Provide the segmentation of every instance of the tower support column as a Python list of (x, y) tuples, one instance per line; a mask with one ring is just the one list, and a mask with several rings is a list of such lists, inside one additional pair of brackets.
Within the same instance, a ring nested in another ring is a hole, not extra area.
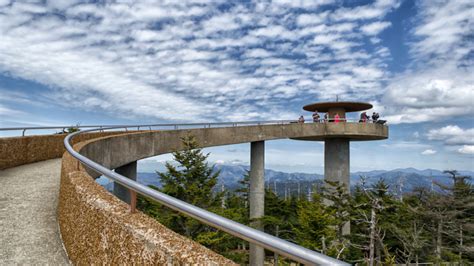
[[(326, 181), (338, 182), (343, 185), (346, 189), (347, 193), (350, 193), (350, 148), (349, 139), (341, 138), (329, 138), (325, 140), (325, 155), (324, 172), (324, 176)], [(349, 222), (344, 225), (342, 229), (342, 233), (346, 235), (350, 233), (350, 224)], [(332, 204), (332, 202), (326, 202), (326, 204)]]
[(325, 180), (332, 181), (337, 181), (345, 185), (345, 186), (349, 192), (350, 161), (349, 139), (339, 138), (329, 138), (325, 140), (325, 163), (324, 170)]
[[(250, 159), (250, 178), (249, 199), (250, 219), (257, 219), (264, 216), (264, 167), (264, 158), (265, 154), (264, 141), (251, 142)], [(250, 265), (263, 266), (264, 260), (264, 249), (254, 244), (250, 243)], [(251, 226), (259, 230), (264, 230), (261, 221), (253, 221)]]
[[(136, 180), (137, 176), (137, 162), (135, 161), (117, 168), (116, 167), (115, 172), (119, 174), (129, 178), (129, 179)], [(129, 204), (130, 204), (131, 200), (130, 192), (129, 189), (116, 182), (114, 182), (113, 190), (113, 194), (123, 201)]]

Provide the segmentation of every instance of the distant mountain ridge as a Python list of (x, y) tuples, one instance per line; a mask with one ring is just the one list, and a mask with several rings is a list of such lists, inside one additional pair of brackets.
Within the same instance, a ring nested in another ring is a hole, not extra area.
[[(395, 191), (399, 191), (408, 192), (417, 187), (431, 188), (433, 183), (438, 183), (446, 185), (450, 185), (452, 182), (448, 175), (439, 170), (431, 169), (420, 170), (413, 168), (400, 168), (392, 170), (384, 170), (362, 171), (354, 172), (350, 174), (351, 180), (351, 187), (361, 183), (363, 176), (367, 185), (371, 185), (382, 179), (389, 185), (391, 190)], [(294, 187), (300, 183), (305, 185), (298, 188), (303, 191), (307, 188), (308, 184), (315, 183), (321, 184), (324, 177), (320, 174), (298, 173), (288, 173), (269, 169), (265, 169), (265, 178), (267, 187), (272, 187), (282, 183), (289, 187)], [(215, 171), (220, 170), (219, 181), (219, 188), (222, 184), (229, 189), (234, 189), (239, 186), (239, 182), (249, 170), (249, 166), (243, 165), (215, 164)], [(160, 186), (159, 179), (155, 171), (166, 171), (164, 163), (148, 160), (140, 162), (138, 167), (139, 173), (138, 179), (142, 184)], [(474, 177), (474, 171), (458, 171), (462, 175), (466, 175)]]

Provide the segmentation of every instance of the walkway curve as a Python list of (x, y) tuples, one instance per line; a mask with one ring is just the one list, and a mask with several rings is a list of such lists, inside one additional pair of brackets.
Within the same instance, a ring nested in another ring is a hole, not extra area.
[[(277, 241), (271, 242), (273, 237), (251, 229), (224, 218), (172, 198), (133, 181), (110, 170), (141, 159), (183, 149), (182, 137), (194, 136), (201, 147), (208, 147), (241, 143), (291, 138), (318, 140), (320, 138), (342, 138), (362, 140), (384, 139), (388, 137), (388, 129), (385, 125), (362, 123), (312, 123), (308, 124), (290, 123), (288, 124), (272, 124), (165, 130), (146, 130), (113, 135), (80, 142), (72, 147), (69, 143), (71, 137), (89, 133), (90, 131), (78, 132), (68, 136), (65, 140), (69, 153), (65, 153), (63, 158), (60, 194), (59, 221), (64, 243), (71, 260), (78, 264), (111, 261), (153, 263), (172, 258), (181, 263), (204, 264), (233, 264), (216, 254), (197, 246), (185, 253), (183, 249), (176, 250), (176, 246), (187, 247), (193, 244), (165, 229), (155, 221), (139, 212), (130, 214), (128, 205), (107, 193), (93, 179), (103, 174), (142, 194), (152, 198), (163, 204), (217, 228), (299, 261), (328, 264), (322, 262), (327, 260), (301, 248), (288, 249), (289, 243)], [(165, 235), (173, 245), (160, 245), (153, 249), (147, 248), (148, 243), (161, 242)], [(143, 235), (143, 222), (148, 223), (149, 237)], [(149, 259), (142, 256), (143, 252), (147, 252)], [(107, 224), (107, 232), (102, 229), (104, 224)], [(132, 243), (126, 247), (122, 243)], [(339, 260), (331, 264), (340, 264)], [(82, 165), (77, 159), (86, 164)], [(297, 253), (286, 252), (291, 250)]]
[[(371, 123), (312, 123), (302, 124), (277, 124), (211, 128), (192, 128), (194, 129), (139, 131), (113, 135), (82, 142), (78, 150), (82, 155), (107, 168), (114, 169), (132, 162), (154, 156), (164, 154), (183, 149), (182, 137), (194, 136), (201, 148), (261, 141), (284, 139), (290, 139), (320, 141), (330, 138), (346, 138), (352, 140), (380, 140), (388, 138), (388, 127), (384, 125)], [(91, 177), (98, 178), (100, 174), (90, 169), (85, 169)]]
[(69, 261), (64, 251), (59, 232), (57, 212), (60, 177), (61, 159), (53, 159), (7, 169), (0, 172), (0, 226), (1, 230), (0, 237), (0, 265), (24, 264), (29, 265), (68, 265)]

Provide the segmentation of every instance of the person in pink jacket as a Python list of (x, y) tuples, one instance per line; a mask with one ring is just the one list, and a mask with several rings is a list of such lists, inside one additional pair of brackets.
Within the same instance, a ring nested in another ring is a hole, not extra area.
[(335, 123), (339, 123), (340, 122), (340, 118), (337, 112), (334, 117), (334, 121)]

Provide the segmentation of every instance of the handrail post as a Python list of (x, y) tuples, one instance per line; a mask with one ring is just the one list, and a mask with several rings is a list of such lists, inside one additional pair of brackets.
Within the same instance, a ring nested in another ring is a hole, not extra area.
[(129, 188), (130, 198), (130, 211), (131, 213), (135, 213), (136, 212), (137, 196), (136, 192), (134, 190), (130, 189)]

